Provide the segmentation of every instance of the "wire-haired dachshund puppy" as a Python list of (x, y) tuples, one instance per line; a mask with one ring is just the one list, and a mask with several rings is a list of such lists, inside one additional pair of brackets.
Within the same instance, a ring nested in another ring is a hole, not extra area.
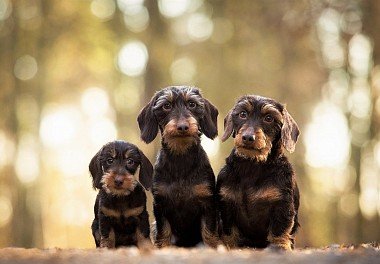
[(163, 89), (155, 94), (151, 100), (142, 110), (138, 118), (138, 122), (141, 132), (141, 139), (147, 143), (153, 141), (160, 130), (162, 137), (162, 147), (158, 154), (154, 170), (153, 184), (154, 212), (156, 224), (153, 234), (155, 245), (161, 247), (172, 245), (184, 247), (192, 247), (203, 241), (210, 246), (216, 246), (218, 240), (216, 228), (217, 215), (216, 209), (215, 177), (207, 156), (200, 143), (200, 138), (202, 134), (212, 139), (217, 136), (217, 120), (218, 110), (207, 100), (202, 96), (197, 88), (185, 86), (172, 86)]
[(294, 235), (299, 225), (298, 220), (299, 193), (292, 167), (284, 153), (284, 149), (290, 152), (294, 151), (299, 132), (298, 126), (283, 105), (269, 98), (253, 95), (248, 95), (240, 98), (229, 112), (225, 119), (225, 131), (221, 141), (227, 140), (233, 134), (235, 146), (218, 176), (217, 184), (218, 204), (220, 212), (221, 236), (224, 243), (228, 248), (241, 247), (265, 248), (269, 245), (289, 250), (294, 247)]
[[(95, 218), (92, 224), (92, 231), (95, 241), (97, 247), (104, 247), (113, 248), (123, 246), (132, 246), (145, 247), (152, 243), (149, 238), (150, 232), (148, 214), (146, 210), (146, 195), (142, 186), (148, 190), (151, 188), (152, 181), (153, 167), (149, 160), (135, 145), (122, 141), (113, 141), (103, 146), (99, 152), (93, 157), (89, 165), (89, 169), (91, 173), (93, 181), (93, 187), (99, 190), (94, 207)], [(138, 167), (140, 167), (139, 178), (140, 184), (136, 179), (134, 175)]]

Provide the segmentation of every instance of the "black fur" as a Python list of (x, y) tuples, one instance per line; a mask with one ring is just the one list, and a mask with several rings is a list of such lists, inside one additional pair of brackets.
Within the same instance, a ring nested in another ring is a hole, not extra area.
[[(138, 167), (140, 167), (140, 181), (146, 189), (150, 189), (151, 187), (153, 169), (152, 165), (142, 152), (135, 145), (122, 141), (115, 141), (107, 144), (92, 158), (89, 167), (93, 181), (93, 187), (99, 190), (94, 207), (94, 213), (95, 217), (92, 224), (92, 231), (97, 248), (100, 247), (141, 246), (149, 242), (150, 229), (148, 215), (146, 208), (146, 195), (143, 187), (134, 179), (130, 180), (134, 183), (130, 185), (125, 185), (128, 180), (134, 175)], [(117, 190), (113, 183), (117, 179), (123, 182)]]
[[(299, 133), (297, 125), (282, 105), (271, 99), (257, 96), (246, 96), (239, 99), (234, 107), (225, 118), (225, 134), (223, 138), (225, 141), (232, 133), (235, 138), (235, 145), (239, 145), (240, 141), (236, 139), (239, 134), (248, 135), (261, 130), (265, 139), (271, 139), (271, 148), (267, 157), (256, 159), (254, 155), (250, 156), (241, 155), (235, 146), (226, 160), (226, 164), (219, 173), (217, 180), (218, 206), (220, 213), (221, 238), (228, 247), (247, 247), (262, 248), (266, 247), (271, 243), (282, 248), (289, 249), (294, 247), (294, 236), (299, 226), (298, 219), (299, 197), (299, 191), (297, 186), (293, 169), (283, 152), (283, 148), (293, 151)], [(273, 106), (268, 114), (262, 114), (263, 105)], [(247, 146), (248, 151), (256, 151), (256, 156), (260, 151), (254, 149), (253, 145)]]
[[(161, 247), (171, 245), (186, 247), (193, 247), (202, 241), (211, 246), (215, 246), (217, 234), (216, 225), (216, 206), (215, 177), (207, 156), (200, 143), (200, 136), (203, 132), (208, 138), (214, 138), (217, 134), (217, 120), (218, 111), (209, 101), (203, 98), (197, 88), (184, 86), (180, 87), (168, 87), (156, 93), (148, 105), (144, 107), (139, 116), (138, 121), (141, 132), (141, 138), (148, 143), (152, 141), (160, 129), (162, 137), (162, 147), (159, 152), (154, 171), (153, 187), (154, 205), (154, 213), (156, 220), (156, 228), (154, 236), (156, 246)], [(178, 131), (181, 125), (185, 125), (188, 130), (184, 131)]]

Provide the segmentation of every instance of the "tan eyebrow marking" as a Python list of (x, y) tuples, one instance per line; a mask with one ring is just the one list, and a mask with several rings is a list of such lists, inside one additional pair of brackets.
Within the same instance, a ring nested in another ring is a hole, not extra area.
[(261, 112), (263, 115), (268, 114), (272, 114), (274, 118), (275, 118), (280, 121), (283, 122), (283, 117), (281, 113), (274, 105), (270, 104), (266, 104), (262, 106), (261, 111)]

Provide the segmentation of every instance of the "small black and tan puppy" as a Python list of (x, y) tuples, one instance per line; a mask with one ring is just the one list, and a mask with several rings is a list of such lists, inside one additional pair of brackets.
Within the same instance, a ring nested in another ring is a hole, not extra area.
[(289, 250), (294, 247), (294, 235), (299, 225), (298, 220), (299, 193), (292, 167), (284, 153), (284, 149), (290, 152), (294, 151), (299, 132), (298, 126), (283, 105), (269, 98), (253, 95), (240, 97), (225, 119), (225, 131), (221, 141), (227, 140), (233, 134), (235, 146), (218, 176), (217, 183), (218, 200), (221, 222), (221, 236), (224, 243), (228, 248), (241, 247), (265, 248), (269, 245)]
[[(113, 248), (123, 246), (130, 246), (134, 245), (139, 247), (148, 246), (152, 243), (149, 238), (150, 230), (148, 215), (146, 208), (146, 195), (142, 186), (148, 190), (151, 188), (152, 180), (153, 166), (144, 154), (135, 145), (122, 141), (115, 141), (105, 144), (101, 149), (92, 159), (89, 166), (93, 181), (93, 187), (99, 190), (94, 207), (95, 218), (92, 224), (92, 231), (95, 241), (97, 247), (104, 247)], [(136, 179), (134, 175), (138, 167), (140, 167), (139, 178), (140, 184)]]
[(217, 119), (218, 111), (209, 101), (203, 98), (197, 88), (185, 86), (172, 86), (163, 89), (155, 94), (151, 100), (142, 110), (138, 118), (138, 122), (141, 132), (141, 138), (147, 143), (153, 141), (160, 130), (162, 137), (162, 147), (159, 152), (154, 171), (153, 183), (154, 211), (156, 225), (153, 234), (155, 246), (160, 247), (172, 245), (184, 247), (192, 247), (203, 241), (210, 246), (216, 246), (218, 240), (216, 226), (217, 217), (216, 209), (215, 177), (207, 156), (200, 143), (200, 138), (202, 134), (212, 139), (217, 136)]

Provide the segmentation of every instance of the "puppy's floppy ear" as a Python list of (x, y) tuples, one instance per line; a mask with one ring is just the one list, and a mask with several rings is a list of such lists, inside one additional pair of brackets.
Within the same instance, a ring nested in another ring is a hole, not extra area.
[(153, 96), (151, 100), (141, 111), (137, 119), (141, 134), (141, 138), (144, 142), (149, 143), (153, 141), (154, 140), (158, 133), (158, 123), (154, 114), (153, 111), (154, 104), (157, 96)]
[(217, 127), (217, 120), (218, 112), (217, 108), (213, 105), (206, 99), (204, 99), (204, 103), (205, 113), (202, 119), (200, 119), (200, 124), (201, 130), (208, 138), (213, 139), (217, 136), (218, 132)]
[(147, 157), (145, 156), (141, 150), (139, 150), (139, 151), (141, 158), (140, 169), (139, 176), (139, 180), (140, 182), (147, 191), (151, 190), (152, 185), (153, 171), (153, 167), (151, 163)]
[[(233, 129), (232, 114), (233, 110), (231, 109), (226, 116), (224, 120), (224, 133), (221, 140), (222, 140), (222, 142), (226, 141), (231, 135), (233, 133)], [(235, 135), (232, 136), (235, 137)]]
[(281, 138), (282, 144), (288, 152), (292, 153), (295, 149), (295, 147), (298, 137), (300, 133), (298, 126), (295, 121), (292, 117), (284, 107), (283, 111), (283, 120), (284, 120), (281, 132)]
[(89, 166), (89, 170), (91, 174), (93, 183), (93, 188), (96, 189), (100, 189), (102, 188), (101, 179), (103, 175), (103, 171), (101, 166), (100, 159), (101, 152), (103, 151), (103, 147), (102, 149), (98, 151), (96, 155), (91, 159)]

